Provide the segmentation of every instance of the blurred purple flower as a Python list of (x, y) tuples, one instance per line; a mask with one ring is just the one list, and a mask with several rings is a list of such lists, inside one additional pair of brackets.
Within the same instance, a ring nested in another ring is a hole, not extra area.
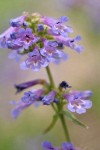
[(92, 101), (91, 101), (88, 99), (92, 96), (92, 92), (90, 91), (70, 91), (70, 93), (69, 94), (65, 94), (64, 97), (68, 102), (68, 106), (67, 104), (68, 110), (70, 110), (72, 112), (77, 112), (75, 113), (81, 114), (86, 112), (86, 109), (88, 109), (92, 107)]
[(42, 20), (44, 23), (50, 27), (49, 32), (50, 34), (58, 36), (59, 35), (64, 36), (62, 37), (67, 37), (70, 32), (71, 34), (72, 30), (69, 26), (64, 26), (66, 25), (62, 24), (68, 21), (68, 17), (64, 16), (63, 16), (61, 17), (57, 20), (53, 18), (47, 17), (43, 17)]
[(40, 54), (37, 47), (33, 50), (33, 52), (28, 53), (28, 58), (21, 64), (21, 68), (23, 69), (27, 69), (30, 68), (34, 71), (38, 71), (41, 67), (46, 67), (49, 63), (46, 58), (43, 58)]
[(46, 96), (43, 97), (42, 101), (44, 105), (50, 105), (53, 101), (54, 103), (55, 97), (57, 93), (54, 89), (53, 91), (49, 92)]
[(46, 141), (42, 143), (43, 148), (46, 150), (55, 150), (55, 149), (52, 144), (53, 143), (51, 143), (47, 141)]
[(20, 28), (18, 32), (19, 38), (20, 36), (20, 41), (23, 42), (23, 47), (24, 49), (28, 49), (31, 45), (36, 43), (39, 39), (39, 37), (34, 36), (32, 32), (32, 29), (30, 28), (25, 28), (27, 29), (21, 28)]
[(46, 85), (48, 84), (45, 80), (41, 79), (37, 79), (35, 80), (26, 82), (16, 85), (15, 86), (16, 90), (17, 88), (17, 92), (15, 93), (18, 93), (30, 87), (37, 85), (37, 84)]
[(22, 102), (28, 103), (32, 102), (36, 100), (35, 93), (30, 91), (26, 92), (25, 92), (23, 97), (21, 98)]
[(58, 41), (45, 41), (44, 43), (44, 47), (41, 49), (40, 50), (41, 55), (45, 56), (49, 62), (52, 62), (57, 63), (58, 61), (58, 63), (62, 60), (66, 60), (68, 58), (67, 54), (65, 54), (62, 50), (58, 49), (58, 45), (59, 46), (57, 42)]
[(47, 141), (45, 141), (45, 143), (44, 141), (42, 145), (44, 149), (45, 150), (76, 150), (76, 149), (72, 143), (66, 142), (62, 143), (62, 148), (56, 147), (53, 146), (52, 143), (51, 143)]
[(12, 33), (18, 30), (16, 29), (18, 28), (9, 27), (4, 33), (0, 34), (0, 39), (4, 37), (6, 37), (6, 39), (10, 38), (11, 33)]
[(11, 27), (7, 29), (4, 33), (0, 34), (0, 48), (7, 48), (7, 42), (6, 44), (7, 40), (11, 37), (10, 36), (12, 33), (17, 31), (17, 29), (12, 27)]
[(16, 103), (16, 107), (13, 109), (12, 114), (13, 118), (15, 118), (15, 119), (19, 116), (23, 109), (27, 108), (31, 105), (36, 102), (39, 102), (40, 101), (40, 97), (44, 94), (44, 90), (42, 89), (37, 89), (39, 90), (29, 91), (24, 93), (24, 95), (19, 102)]
[(58, 37), (56, 37), (56, 40), (62, 43), (66, 46), (67, 46), (76, 51), (79, 53), (83, 51), (83, 47), (80, 45), (78, 45), (75, 43), (81, 40), (81, 38), (82, 37), (78, 36), (75, 38), (65, 38), (61, 36)]
[(10, 39), (6, 41), (6, 45), (8, 49), (16, 50), (17, 52), (18, 54), (19, 52), (23, 47), (23, 42), (18, 39), (16, 40), (15, 40)]
[(31, 104), (32, 106), (33, 102), (27, 103), (25, 103), (21, 101), (18, 103), (16, 103), (16, 107), (12, 110), (12, 117), (15, 119), (19, 116), (23, 109), (28, 108)]

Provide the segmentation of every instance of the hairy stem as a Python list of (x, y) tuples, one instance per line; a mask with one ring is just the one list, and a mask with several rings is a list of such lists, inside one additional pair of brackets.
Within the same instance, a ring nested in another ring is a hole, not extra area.
[(65, 135), (67, 141), (70, 142), (71, 142), (71, 141), (68, 130), (65, 120), (64, 115), (62, 114), (60, 114), (60, 118), (63, 128)]

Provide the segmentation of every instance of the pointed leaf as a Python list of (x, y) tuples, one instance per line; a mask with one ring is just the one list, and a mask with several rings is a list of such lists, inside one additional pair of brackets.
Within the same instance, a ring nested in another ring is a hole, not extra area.
[(76, 124), (82, 127), (87, 128), (89, 127), (87, 126), (76, 118), (71, 112), (67, 111), (63, 111), (62, 113), (66, 116), (67, 116), (68, 120), (69, 119)]
[(58, 119), (58, 115), (56, 113), (53, 117), (53, 119), (51, 123), (48, 127), (48, 128), (45, 129), (44, 134), (48, 132), (53, 128), (56, 123)]

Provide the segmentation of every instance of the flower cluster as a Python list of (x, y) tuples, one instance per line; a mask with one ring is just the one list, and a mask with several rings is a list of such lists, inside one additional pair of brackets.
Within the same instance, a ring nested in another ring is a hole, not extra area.
[[(28, 107), (33, 104), (37, 104), (41, 102), (44, 105), (51, 105), (53, 103), (57, 104), (55, 105), (60, 105), (62, 103), (67, 104), (67, 107), (69, 111), (78, 113), (79, 114), (85, 113), (86, 111), (86, 109), (88, 109), (92, 107), (92, 102), (88, 99), (92, 96), (92, 92), (88, 90), (84, 91), (80, 91), (72, 90), (68, 91), (67, 89), (72, 87), (65, 81), (63, 81), (59, 84), (59, 88), (57, 89), (48, 91), (46, 88), (46, 91), (44, 87), (44, 89), (39, 89), (31, 91), (25, 92), (24, 95), (18, 103), (16, 103), (16, 105), (15, 109), (13, 109), (12, 113), (14, 118), (17, 118), (19, 114), (20, 114), (22, 110)], [(49, 87), (49, 84), (46, 83), (45, 80), (39, 79), (37, 80), (36, 80), (20, 84), (15, 86), (17, 90), (17, 93), (22, 91), (27, 88), (28, 88), (37, 84), (44, 84), (44, 85)]]
[(30, 68), (34, 71), (38, 71), (41, 67), (45, 67), (49, 65), (50, 61), (58, 64), (61, 60), (65, 60), (69, 57), (68, 56), (63, 50), (65, 46), (69, 47), (74, 50), (80, 53), (82, 50), (82, 46), (76, 44), (76, 42), (80, 41), (82, 37), (78, 36), (75, 38), (71, 38), (70, 36), (70, 32), (71, 34), (73, 30), (68, 26), (64, 24), (68, 21), (68, 17), (64, 16), (63, 16), (58, 19), (53, 18), (44, 16), (42, 16), (39, 14), (35, 13), (30, 15), (26, 13), (26, 14), (23, 15), (17, 18), (13, 19), (10, 20), (10, 28), (2, 34), (0, 36), (0, 47), (2, 48), (6, 48), (11, 49), (11, 53), (9, 54), (9, 58), (12, 59), (16, 59), (17, 61), (24, 55), (25, 55), (25, 59), (20, 65), (21, 68), (25, 70), (26, 69)]

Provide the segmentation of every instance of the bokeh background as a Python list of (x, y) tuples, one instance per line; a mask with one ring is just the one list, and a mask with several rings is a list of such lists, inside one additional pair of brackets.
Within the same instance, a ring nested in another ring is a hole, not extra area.
[[(0, 33), (2, 33), (5, 29), (9, 27), (9, 20), (16, 17), (21, 15), (23, 11), (34, 12), (38, 12), (44, 15), (51, 16), (58, 18), (63, 15), (66, 15), (70, 18), (69, 25), (71, 25), (74, 30), (73, 37), (77, 35), (81, 35), (82, 37), (81, 45), (85, 46), (84, 47), (84, 51), (82, 54), (78, 54), (70, 49), (65, 49), (69, 53), (70, 59), (66, 62), (64, 62), (58, 66), (51, 64), (50, 67), (52, 71), (55, 81), (56, 85), (63, 80), (65, 80), (75, 89), (85, 90), (90, 89), (94, 93), (92, 98), (93, 102), (93, 107), (90, 111), (89, 109), (85, 115), (77, 116), (80, 120), (86, 123), (89, 127), (89, 129), (84, 129), (67, 120), (69, 130), (72, 140), (77, 147), (81, 147), (85, 150), (100, 150), (100, 90), (100, 52), (99, 48), (100, 46), (100, 0), (0, 0)], [(10, 100), (19, 100), (22, 94), (15, 95), (15, 90), (13, 85), (16, 83), (21, 83), (25, 81), (32, 80), (38, 78), (44, 78), (48, 80), (47, 75), (44, 68), (39, 71), (40, 72), (24, 71), (20, 70), (19, 66), (20, 65), (13, 60), (8, 60), (8, 55), (9, 51), (5, 49), (1, 49), (0, 52), (0, 150), (42, 150), (41, 146), (41, 142), (45, 140), (49, 140), (55, 145), (60, 145), (65, 140), (64, 136), (60, 122), (46, 135), (42, 135), (42, 131), (48, 126), (52, 119), (53, 112), (50, 107), (42, 106), (35, 108), (32, 106), (23, 112), (21, 116), (17, 120), (13, 120), (11, 116), (11, 111), (12, 107), (9, 103)]]

